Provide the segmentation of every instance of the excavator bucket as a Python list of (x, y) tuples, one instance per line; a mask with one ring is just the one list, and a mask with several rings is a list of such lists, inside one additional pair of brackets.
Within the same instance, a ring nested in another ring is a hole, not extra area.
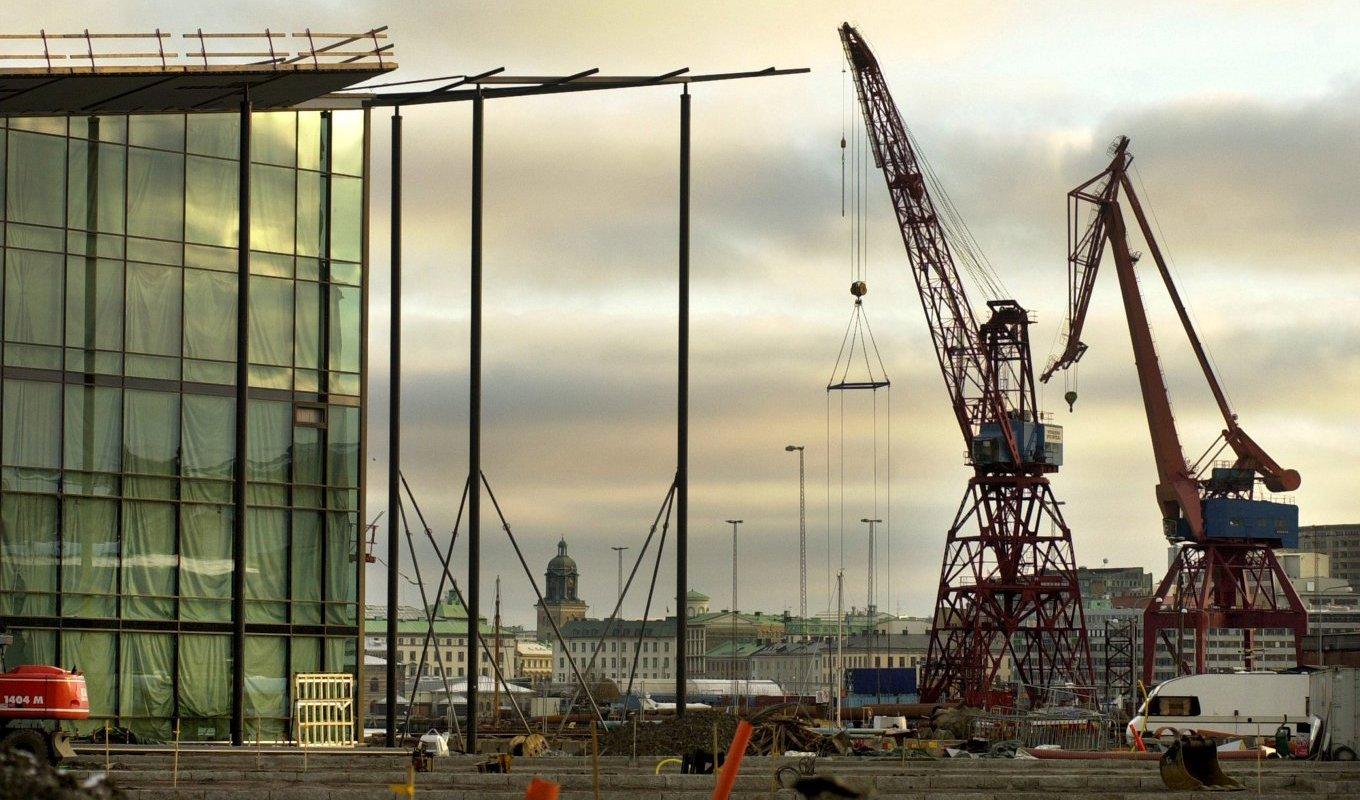
[(1236, 791), (1243, 790), (1245, 786), (1222, 771), (1218, 760), (1216, 744), (1197, 735), (1186, 734), (1171, 744), (1160, 760), (1159, 771), (1166, 787), (1174, 791), (1197, 790)]
[(72, 746), (66, 733), (59, 729), (51, 733), (50, 742), (50, 750), (54, 761), (62, 761), (75, 758), (76, 753)]

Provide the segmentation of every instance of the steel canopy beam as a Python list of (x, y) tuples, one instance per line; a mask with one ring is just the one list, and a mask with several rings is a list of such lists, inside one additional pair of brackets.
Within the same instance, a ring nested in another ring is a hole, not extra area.
[(809, 73), (809, 68), (790, 68), (782, 69), (772, 67), (755, 71), (690, 75), (687, 68), (650, 76), (614, 76), (585, 73), (562, 76), (508, 76), (497, 74), (465, 81), (482, 86), (490, 85), (505, 87), (458, 90), (432, 90), (378, 94), (368, 99), (366, 103), (374, 107), (468, 101), (478, 98), (489, 99), (505, 97), (518, 97), (573, 92), (618, 89), (670, 84), (683, 84)]

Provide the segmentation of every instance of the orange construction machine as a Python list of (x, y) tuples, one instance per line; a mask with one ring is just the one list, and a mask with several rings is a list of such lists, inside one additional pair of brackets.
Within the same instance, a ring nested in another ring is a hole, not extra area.
[(84, 675), (57, 667), (41, 665), (24, 665), (0, 674), (0, 751), (22, 750), (54, 764), (65, 758), (73, 757), (74, 753), (61, 726), (62, 721), (81, 720), (89, 718), (90, 708)]

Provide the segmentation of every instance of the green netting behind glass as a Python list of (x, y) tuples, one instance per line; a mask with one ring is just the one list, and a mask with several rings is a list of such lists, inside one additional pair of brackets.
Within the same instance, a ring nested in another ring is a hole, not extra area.
[[(0, 120), (0, 475), (0, 614), (34, 621), (16, 625), (6, 663), (57, 663), (85, 673), (93, 712), (79, 733), (117, 724), (148, 740), (170, 740), (177, 720), (184, 741), (225, 739), (231, 710), (231, 613), (237, 290), (238, 120), (234, 113)], [(356, 625), (356, 576), (363, 563), (358, 506), (362, 337), (363, 113), (265, 112), (252, 119), (249, 376), (252, 386), (277, 396), (250, 400), (245, 560), (247, 625)], [(249, 737), (286, 737), (291, 672), (357, 669), (353, 637), (250, 635), (244, 663)], [(340, 400), (300, 416), (289, 393)], [(194, 631), (118, 630), (132, 625), (194, 625)]]
[(105, 727), (117, 725), (117, 680), (116, 633), (100, 631), (68, 631), (61, 632), (61, 645), (63, 653), (69, 654), (64, 660), (64, 666), (81, 671), (85, 677), (91, 712), (89, 720), (75, 723), (76, 734), (88, 734)]
[(215, 634), (192, 634), (182, 637), (179, 654), (179, 695), (180, 735), (182, 740), (220, 740), (228, 737), (230, 726), (232, 666), (231, 636)]
[[(222, 385), (232, 384), (238, 189), (235, 114), (106, 117), (99, 120), (11, 120), (0, 141), (0, 201), (5, 223), (4, 364)], [(251, 176), (252, 309), (251, 381), (260, 387), (357, 394), (362, 343), (360, 269), (364, 248), (363, 118), (361, 112), (336, 112), (326, 121), (319, 112), (255, 114)]]

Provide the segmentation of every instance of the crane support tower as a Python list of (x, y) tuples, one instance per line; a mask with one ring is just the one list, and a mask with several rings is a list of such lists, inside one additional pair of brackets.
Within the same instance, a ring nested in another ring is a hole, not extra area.
[(992, 688), (1009, 662), (1032, 704), (1046, 703), (1052, 686), (1092, 686), (1092, 666), (1070, 534), (1048, 479), (1062, 463), (1062, 430), (1037, 408), (1028, 331), (1031, 315), (1013, 299), (989, 300), (989, 318), (979, 325), (965, 291), (945, 229), (931, 195), (940, 187), (927, 185), (928, 173), (894, 103), (876, 59), (858, 31), (847, 23), (839, 28), (876, 163), (886, 181), (947, 390), (973, 473), (947, 537), (921, 696), (928, 703), (948, 696), (979, 707), (998, 699)]
[[(1101, 258), (1107, 242), (1113, 256), (1127, 321), (1158, 474), (1155, 496), (1163, 518), (1163, 534), (1179, 550), (1144, 614), (1143, 681), (1152, 681), (1156, 643), (1162, 640), (1180, 663), (1178, 669), (1202, 673), (1207, 670), (1207, 639), (1210, 629), (1242, 630), (1245, 667), (1252, 669), (1256, 629), (1285, 628), (1294, 631), (1296, 658), (1301, 661), (1308, 612), (1273, 552), (1276, 547), (1298, 547), (1298, 508), (1293, 504), (1265, 499), (1257, 484), (1273, 493), (1292, 492), (1302, 483), (1298, 472), (1278, 465), (1238, 424), (1180, 296), (1128, 172), (1132, 162), (1128, 138), (1120, 136), (1111, 147), (1112, 160), (1104, 171), (1069, 192), (1069, 320), (1065, 348), (1043, 372), (1042, 381), (1077, 363), (1087, 349), (1081, 336)], [(1189, 463), (1184, 455), (1138, 282), (1139, 255), (1130, 250), (1120, 199), (1122, 190), (1223, 418), (1225, 428), (1195, 464)], [(1172, 646), (1169, 633), (1187, 627), (1194, 631), (1194, 667), (1184, 664), (1179, 640)], [(1226, 448), (1236, 456), (1232, 461), (1217, 461)]]

